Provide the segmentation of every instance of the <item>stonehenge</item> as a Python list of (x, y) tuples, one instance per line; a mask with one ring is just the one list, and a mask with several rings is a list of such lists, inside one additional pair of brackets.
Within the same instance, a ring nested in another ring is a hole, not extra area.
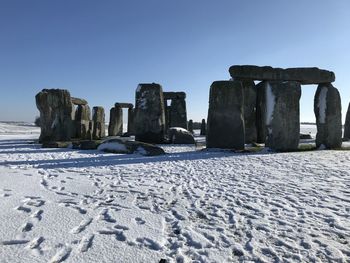
[(243, 102), (244, 98), (243, 89), (243, 84), (239, 81), (214, 81), (210, 88), (210, 93), (207, 126), (207, 133), (206, 137), (207, 143), (207, 148), (223, 148), (239, 150), (244, 149), (245, 140), (243, 108)]
[[(246, 144), (260, 143), (275, 151), (293, 151), (298, 150), (300, 138), (306, 138), (300, 134), (300, 109), (299, 105), (302, 85), (314, 84), (318, 85), (314, 99), (314, 111), (317, 125), (316, 146), (327, 149), (336, 149), (342, 146), (341, 99), (338, 91), (332, 84), (335, 80), (335, 74), (331, 71), (315, 68), (287, 68), (287, 69), (246, 65), (230, 66), (229, 71), (231, 76), (231, 80), (214, 81), (210, 88), (207, 122), (203, 118), (200, 127), (200, 136), (206, 136), (206, 148), (218, 148), (238, 150), (244, 150)], [(181, 143), (176, 140), (176, 134), (184, 134), (181, 129), (187, 129), (193, 135), (194, 124), (198, 130), (200, 122), (187, 121), (186, 92), (164, 92), (161, 85), (154, 83), (140, 83), (137, 88), (135, 94), (135, 104), (117, 102), (110, 110), (108, 132), (108, 136), (123, 136), (123, 109), (128, 108), (128, 126), (127, 135), (135, 135), (135, 140), (147, 143), (161, 143), (168, 142), (169, 135), (172, 142)], [(40, 112), (40, 122), (41, 132), (39, 141), (48, 145), (62, 145), (66, 142), (74, 140), (99, 140), (105, 138), (105, 113), (103, 107), (92, 107), (92, 117), (90, 107), (85, 99), (70, 96), (69, 91), (61, 89), (44, 89), (36, 95), (36, 105)], [(344, 129), (344, 140), (350, 140), (350, 103)]]

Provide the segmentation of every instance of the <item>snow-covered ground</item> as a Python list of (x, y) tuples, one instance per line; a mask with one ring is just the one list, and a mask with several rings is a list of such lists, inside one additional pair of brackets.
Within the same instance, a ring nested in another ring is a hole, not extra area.
[(0, 123), (0, 262), (158, 262), (162, 259), (172, 262), (350, 262), (350, 151), (321, 151), (286, 153), (258, 153), (244, 154), (214, 151), (200, 151), (194, 147), (184, 146), (163, 146), (168, 155), (159, 157), (146, 157), (139, 155), (124, 155), (108, 154), (95, 151), (82, 151), (66, 149), (42, 149), (36, 144), (28, 144), (39, 135), (39, 129), (32, 126)]

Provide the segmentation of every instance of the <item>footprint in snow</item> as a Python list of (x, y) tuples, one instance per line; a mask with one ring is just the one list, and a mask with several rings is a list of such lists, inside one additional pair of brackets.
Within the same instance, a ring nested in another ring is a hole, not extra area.
[(146, 223), (146, 221), (139, 217), (136, 217), (135, 220), (137, 224), (142, 225)]

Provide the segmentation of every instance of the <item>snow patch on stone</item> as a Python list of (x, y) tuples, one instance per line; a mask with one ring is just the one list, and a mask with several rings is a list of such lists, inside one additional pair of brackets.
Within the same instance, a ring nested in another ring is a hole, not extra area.
[(322, 125), (323, 124), (326, 122), (326, 118), (327, 100), (326, 101), (327, 97), (328, 88), (326, 87), (322, 87), (321, 91), (318, 98), (318, 102), (317, 106), (319, 110), (319, 121)]
[(270, 83), (267, 83), (266, 94), (266, 125), (270, 125), (273, 118), (274, 109), (275, 105), (275, 96), (272, 91), (272, 89)]
[(126, 152), (128, 151), (125, 145), (117, 142), (109, 142), (111, 143), (106, 142), (108, 143), (104, 143), (100, 145), (99, 145), (97, 149), (100, 151), (111, 151), (122, 152)]

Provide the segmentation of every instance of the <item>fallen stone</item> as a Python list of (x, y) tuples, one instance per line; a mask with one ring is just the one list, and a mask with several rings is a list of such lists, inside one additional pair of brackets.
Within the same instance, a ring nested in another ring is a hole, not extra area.
[(296, 81), (302, 84), (317, 84), (335, 82), (335, 75), (333, 72), (321, 69), (315, 67), (301, 68), (287, 68), (287, 69), (268, 67), (270, 66), (262, 66), (264, 67), (249, 65), (236, 65), (230, 67), (229, 71), (231, 76), (234, 80), (241, 80), (282, 81)]
[(158, 84), (153, 83), (151, 84), (139, 84), (139, 85), (136, 91), (136, 102), (134, 112), (134, 125), (135, 139), (139, 141), (151, 143), (160, 143), (164, 142), (165, 138), (165, 111), (163, 95), (162, 87)]
[(42, 148), (67, 148), (71, 146), (72, 145), (71, 141), (44, 141), (42, 144)]
[(316, 147), (323, 147), (327, 149), (336, 149), (341, 147), (342, 141), (342, 133), (341, 110), (341, 100), (340, 95), (338, 90), (329, 83), (320, 84), (317, 89), (314, 100), (314, 111), (316, 118), (317, 131), (316, 138)]
[(93, 150), (97, 149), (100, 144), (102, 144), (103, 141), (101, 140), (82, 140), (84, 141), (80, 141), (79, 145), (79, 149), (84, 150)]
[(86, 105), (89, 103), (84, 99), (78, 98), (72, 97), (71, 96), (71, 100), (74, 105)]
[(216, 81), (212, 83), (210, 90), (207, 129), (207, 134), (206, 136), (207, 148), (217, 148), (241, 150), (244, 149), (245, 139), (243, 108), (244, 96), (242, 83), (239, 81)]
[(299, 102), (301, 95), (301, 87), (300, 83), (292, 81), (275, 81), (271, 82), (267, 82), (266, 94), (266, 123), (267, 133), (266, 146), (275, 151), (294, 151), (298, 149), (300, 132), (300, 115)]
[(153, 156), (164, 155), (165, 153), (163, 149), (155, 145), (150, 144), (137, 141), (132, 141), (117, 139), (111, 139), (105, 141), (100, 145), (99, 145), (97, 149), (101, 151), (112, 153), (121, 154), (130, 154), (137, 153), (146, 156)]
[(173, 144), (195, 144), (194, 135), (187, 130), (183, 128), (179, 127), (171, 127), (173, 128), (169, 128), (168, 133), (169, 142)]

